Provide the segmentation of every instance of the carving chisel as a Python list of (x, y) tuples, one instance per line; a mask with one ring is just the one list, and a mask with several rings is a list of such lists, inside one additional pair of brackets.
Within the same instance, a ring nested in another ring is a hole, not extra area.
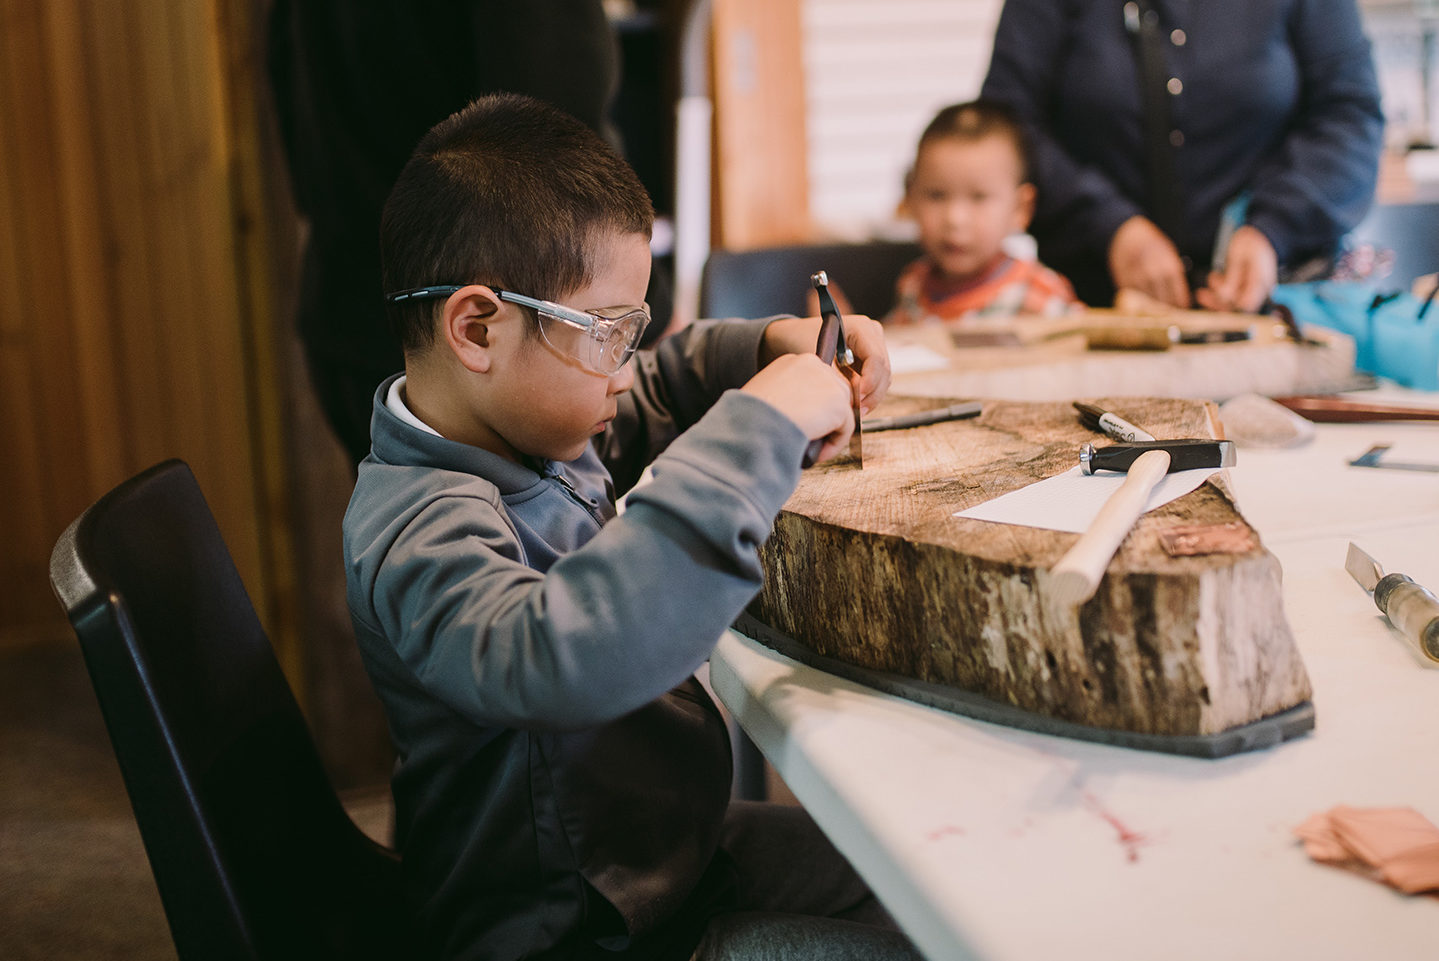
[(1389, 621), (1430, 660), (1439, 662), (1439, 598), (1404, 574), (1385, 573), (1377, 561), (1351, 542), (1348, 546), (1345, 568), (1362, 588), (1371, 595), (1378, 609), (1385, 614)]
[(1439, 463), (1421, 462), (1406, 462), (1385, 460), (1384, 455), (1390, 450), (1392, 445), (1386, 444), (1372, 445), (1364, 454), (1348, 462), (1350, 466), (1373, 468), (1393, 469), (1426, 472), (1439, 472)]
[[(846, 342), (842, 318), (827, 287), (827, 273), (822, 270), (812, 273), (811, 282), (818, 296), (822, 321), (816, 347), (816, 353), (825, 364), (837, 363), (842, 373), (853, 373), (853, 355)], [(854, 427), (849, 444), (848, 455), (862, 469), (861, 414), (856, 402), (854, 408)], [(811, 442), (807, 448), (801, 466), (807, 468), (815, 462), (823, 445), (823, 438)]]

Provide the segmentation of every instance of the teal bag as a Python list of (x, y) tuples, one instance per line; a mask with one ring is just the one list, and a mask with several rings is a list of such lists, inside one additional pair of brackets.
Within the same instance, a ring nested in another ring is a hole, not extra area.
[(1270, 296), (1273, 302), (1288, 308), (1299, 325), (1311, 324), (1342, 332), (1356, 341), (1356, 368), (1392, 380), (1405, 387), (1426, 390), (1439, 390), (1439, 310), (1430, 311), (1439, 285), (1422, 300), (1407, 292), (1379, 292), (1373, 283), (1353, 281), (1329, 280), (1278, 285)]

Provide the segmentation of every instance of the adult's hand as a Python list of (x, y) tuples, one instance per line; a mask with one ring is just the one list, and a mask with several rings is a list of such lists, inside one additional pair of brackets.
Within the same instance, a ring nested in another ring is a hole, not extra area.
[(1148, 218), (1136, 215), (1122, 223), (1110, 243), (1108, 258), (1111, 275), (1117, 289), (1134, 289), (1171, 306), (1185, 308), (1190, 307), (1190, 294), (1184, 264), (1174, 243)]
[(1277, 282), (1277, 256), (1271, 243), (1261, 231), (1251, 225), (1242, 225), (1231, 236), (1225, 255), (1225, 271), (1211, 273), (1208, 288), (1196, 291), (1196, 300), (1207, 309), (1254, 312), (1265, 302)]

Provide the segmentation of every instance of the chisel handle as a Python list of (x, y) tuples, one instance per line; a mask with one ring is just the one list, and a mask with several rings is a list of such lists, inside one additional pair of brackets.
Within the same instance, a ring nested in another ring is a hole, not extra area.
[(1439, 662), (1439, 599), (1434, 594), (1405, 575), (1394, 573), (1385, 576), (1375, 585), (1374, 596), (1376, 604), (1386, 615), (1392, 624), (1417, 646), (1421, 653), (1431, 660)]
[(1113, 555), (1145, 509), (1150, 493), (1170, 469), (1170, 456), (1165, 450), (1148, 450), (1134, 460), (1121, 487), (1107, 500), (1091, 524), (1050, 572), (1051, 597), (1060, 605), (1079, 605), (1092, 597)]

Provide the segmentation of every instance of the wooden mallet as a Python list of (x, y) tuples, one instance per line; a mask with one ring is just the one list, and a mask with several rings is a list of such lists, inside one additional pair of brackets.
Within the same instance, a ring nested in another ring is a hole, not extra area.
[(1193, 469), (1228, 467), (1235, 463), (1234, 442), (1219, 440), (1179, 439), (1117, 444), (1097, 449), (1091, 444), (1085, 444), (1080, 453), (1081, 471), (1087, 475), (1099, 470), (1121, 471), (1128, 473), (1124, 483), (1105, 503), (1091, 524), (1050, 572), (1050, 595), (1058, 605), (1080, 605), (1093, 596), (1110, 561), (1121, 543), (1142, 514), (1151, 492), (1165, 474)]

